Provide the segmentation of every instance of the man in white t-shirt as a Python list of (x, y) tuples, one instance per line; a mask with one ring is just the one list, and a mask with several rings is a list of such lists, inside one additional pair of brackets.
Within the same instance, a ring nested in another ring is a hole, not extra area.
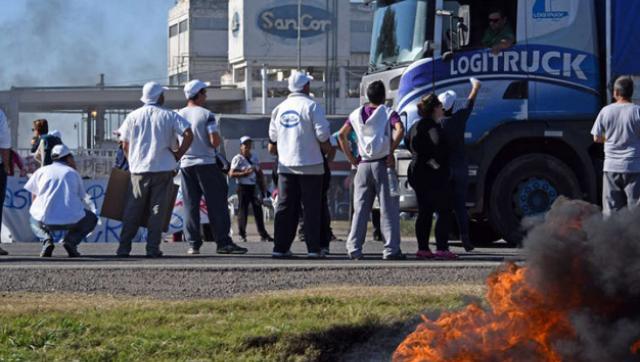
[[(163, 108), (165, 88), (154, 82), (150, 82), (144, 85), (141, 100), (145, 105), (128, 114), (119, 130), (124, 152), (129, 162), (129, 169), (131, 173), (131, 192), (123, 217), (123, 223), (117, 255), (121, 257), (128, 257), (131, 251), (131, 243), (137, 232), (146, 209), (149, 213), (146, 252), (147, 257), (161, 257), (160, 244), (165, 217), (174, 205), (170, 205), (170, 192), (178, 162), (188, 149), (193, 139), (193, 135), (189, 123), (176, 112)], [(172, 149), (179, 136), (182, 140), (177, 150)]]
[(252, 145), (252, 139), (248, 136), (244, 136), (240, 138), (241, 145), (239, 153), (231, 160), (230, 176), (236, 178), (237, 186), (236, 191), (238, 198), (238, 228), (241, 239), (246, 242), (246, 229), (249, 205), (252, 207), (256, 225), (262, 241), (272, 242), (273, 240), (266, 230), (264, 224), (264, 218), (262, 208), (262, 199), (266, 193), (263, 174), (261, 169), (259, 160), (256, 155), (251, 153)]
[(227, 199), (228, 187), (226, 178), (216, 161), (217, 152), (216, 148), (220, 145), (221, 141), (215, 116), (212, 112), (205, 108), (207, 83), (194, 79), (185, 85), (184, 92), (188, 102), (187, 106), (179, 111), (180, 115), (186, 119), (190, 125), (194, 135), (193, 142), (181, 161), (181, 185), (185, 211), (184, 236), (190, 244), (189, 254), (199, 254), (203, 243), (200, 233), (200, 201), (203, 196), (206, 202), (209, 220), (217, 246), (216, 253), (221, 254), (245, 254), (248, 250), (235, 244), (229, 236), (231, 225)]
[[(0, 185), (0, 230), (2, 225), (2, 211), (4, 203), (6, 184), (11, 162), (10, 160), (11, 134), (6, 116), (0, 108)], [(0, 248), (0, 255), (9, 255), (4, 249)]]
[(53, 231), (63, 230), (67, 232), (61, 243), (71, 258), (81, 256), (77, 249), (78, 244), (94, 229), (98, 219), (95, 214), (85, 208), (84, 199), (86, 194), (81, 176), (75, 169), (74, 159), (66, 145), (55, 145), (51, 151), (52, 163), (37, 170), (23, 187), (33, 195), (32, 204), (30, 208), (31, 222), (31, 227), (36, 236), (44, 242), (40, 257), (51, 257), (54, 249)]

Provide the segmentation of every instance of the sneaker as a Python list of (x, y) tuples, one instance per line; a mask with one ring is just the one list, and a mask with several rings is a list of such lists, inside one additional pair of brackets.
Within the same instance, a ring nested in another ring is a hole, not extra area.
[(461, 239), (462, 245), (464, 248), (466, 252), (470, 252), (474, 250), (474, 246), (469, 239), (469, 236), (467, 235), (461, 235)]
[(77, 248), (71, 245), (64, 243), (62, 244), (67, 253), (70, 258), (79, 257), (82, 255), (77, 251)]
[(129, 253), (119, 252), (115, 254), (117, 255), (116, 256), (120, 258), (126, 258), (130, 257), (130, 254)]
[(10, 254), (5, 250), (1, 248), (0, 249), (0, 256), (5, 256)]
[(376, 231), (376, 232), (373, 233), (373, 241), (375, 241), (379, 242), (384, 241), (381, 233)]
[(199, 248), (191, 247), (190, 247), (187, 252), (187, 254), (192, 255), (199, 255), (200, 253), (200, 252)]
[(327, 248), (321, 248), (321, 251), (325, 256), (330, 255), (330, 251), (329, 247), (325, 247)]
[(40, 257), (51, 257), (54, 249), (54, 244), (52, 243), (48, 243), (43, 246), (43, 247), (40, 254)]
[(294, 257), (293, 253), (290, 250), (286, 252), (275, 252), (277, 251), (272, 252), (272, 258), (279, 259), (287, 259), (292, 258)]
[(354, 254), (356, 255), (349, 254), (349, 259), (352, 260), (356, 261), (363, 260), (365, 259), (363, 254)]
[(159, 252), (148, 254), (147, 253), (146, 258), (159, 258), (163, 257), (163, 253), (161, 251), (157, 251)]
[(261, 236), (261, 241), (264, 242), (274, 242), (274, 240), (270, 235), (266, 235), (262, 237)]
[(419, 250), (416, 254), (416, 259), (421, 260), (423, 260), (434, 259), (435, 255), (429, 250)]
[(444, 251), (438, 250), (434, 255), (435, 259), (438, 260), (454, 260), (458, 259), (458, 256), (454, 253), (448, 250)]
[(247, 250), (249, 249), (241, 247), (233, 243), (229, 244), (221, 247), (218, 247), (216, 252), (219, 254), (245, 254), (249, 251)]
[(407, 259), (406, 255), (401, 252), (396, 252), (398, 253), (383, 256), (383, 260), (405, 260)]
[(240, 241), (245, 243), (247, 242), (247, 238), (243, 236), (241, 236), (240, 239)]
[(309, 252), (307, 255), (307, 259), (322, 259), (326, 258), (326, 256), (322, 250), (319, 252)]

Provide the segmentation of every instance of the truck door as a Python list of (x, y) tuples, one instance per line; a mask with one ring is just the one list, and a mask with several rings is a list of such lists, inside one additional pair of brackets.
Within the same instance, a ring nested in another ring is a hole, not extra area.
[(529, 119), (549, 122), (567, 120), (575, 120), (594, 119), (597, 114), (600, 102), (599, 89), (598, 47), (597, 43), (598, 35), (593, 1), (575, 0), (526, 0), (524, 8), (525, 32), (529, 44), (527, 65), (531, 80), (531, 101), (529, 107)]

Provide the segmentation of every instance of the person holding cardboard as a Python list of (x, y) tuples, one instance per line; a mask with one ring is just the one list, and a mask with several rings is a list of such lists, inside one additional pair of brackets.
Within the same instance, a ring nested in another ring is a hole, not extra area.
[[(163, 108), (165, 88), (154, 82), (144, 84), (141, 101), (145, 104), (127, 116), (119, 130), (123, 148), (128, 160), (131, 174), (131, 191), (123, 217), (123, 223), (117, 255), (121, 257), (128, 257), (131, 251), (131, 243), (142, 222), (142, 215), (148, 210), (148, 231), (146, 249), (147, 257), (161, 257), (160, 244), (165, 216), (171, 209), (169, 191), (173, 183), (174, 173), (180, 160), (192, 143), (193, 135), (190, 125), (183, 117), (173, 111)], [(172, 147), (180, 136), (181, 142), (175, 152)]]

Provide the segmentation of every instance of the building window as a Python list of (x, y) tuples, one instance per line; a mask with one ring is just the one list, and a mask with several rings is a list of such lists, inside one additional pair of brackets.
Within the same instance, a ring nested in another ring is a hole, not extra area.
[(169, 27), (169, 37), (173, 37), (177, 35), (178, 33), (178, 26), (177, 24)]
[(183, 33), (187, 31), (188, 31), (188, 24), (187, 20), (184, 20), (179, 23), (179, 33)]
[(184, 84), (188, 82), (188, 73), (186, 72), (182, 72), (178, 74), (177, 77), (178, 84), (180, 85)]
[(228, 23), (225, 19), (221, 19), (202, 17), (193, 17), (191, 25), (193, 30), (217, 30), (224, 31), (228, 30)]
[(372, 31), (372, 23), (369, 21), (362, 21), (354, 20), (350, 22), (350, 29), (352, 33), (356, 32), (361, 33), (371, 33)]

